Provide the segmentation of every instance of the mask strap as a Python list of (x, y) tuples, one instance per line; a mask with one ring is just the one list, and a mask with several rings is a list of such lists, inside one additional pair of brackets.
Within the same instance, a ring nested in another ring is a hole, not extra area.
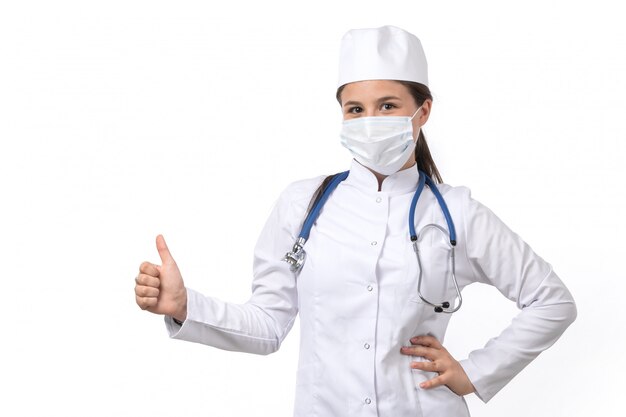
[(418, 108), (410, 119), (411, 121), (414, 118), (417, 113), (421, 110), (423, 105)]

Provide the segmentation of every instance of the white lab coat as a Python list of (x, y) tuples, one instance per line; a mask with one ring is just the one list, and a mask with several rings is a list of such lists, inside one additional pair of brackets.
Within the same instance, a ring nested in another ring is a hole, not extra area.
[[(297, 277), (281, 259), (297, 239), (311, 196), (324, 177), (303, 180), (290, 184), (280, 196), (258, 240), (254, 254), (252, 296), (245, 304), (227, 303), (189, 289), (187, 318), (181, 328), (166, 316), (166, 325), (171, 337), (205, 344), (228, 350), (267, 354), (277, 350), (299, 314), (301, 335), (294, 417), (358, 416), (423, 416), (456, 417), (469, 416), (465, 400), (444, 386), (424, 391), (417, 385), (436, 374), (410, 369), (409, 362), (415, 358), (399, 353), (412, 336), (430, 334), (443, 341), (450, 315), (435, 313), (432, 307), (421, 301), (416, 293), (418, 265), (409, 237), (408, 213), (419, 175), (415, 167), (387, 176), (379, 192), (377, 178), (353, 159), (349, 176), (336, 189), (326, 203), (305, 246), (308, 259)], [(481, 399), (486, 402), (542, 351), (552, 345), (575, 318), (576, 310), (573, 298), (551, 267), (487, 208), (471, 198), (468, 188), (440, 185), (440, 190), (447, 203), (457, 230), (456, 275), (461, 289), (475, 281), (494, 285), (505, 296), (516, 303), (521, 311), (503, 332), (460, 362)], [(452, 300), (454, 293), (451, 281), (442, 279), (449, 265), (441, 250), (444, 240), (431, 233), (422, 240), (423, 294), (434, 301)], [(447, 229), (440, 207), (431, 192), (425, 188), (417, 205), (415, 220), (417, 232), (426, 224), (437, 223)]]

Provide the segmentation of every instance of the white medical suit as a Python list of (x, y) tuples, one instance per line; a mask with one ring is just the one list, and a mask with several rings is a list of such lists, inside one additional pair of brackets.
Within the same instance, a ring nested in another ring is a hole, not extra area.
[[(418, 183), (419, 174), (415, 166), (385, 177), (379, 192), (377, 177), (353, 159), (349, 176), (337, 188), (326, 202), (305, 246), (307, 260), (297, 276), (282, 259), (297, 239), (312, 195), (325, 177), (297, 181), (288, 186), (280, 196), (258, 240), (254, 254), (252, 296), (245, 304), (227, 303), (187, 288), (188, 312), (182, 328), (166, 317), (166, 325), (171, 337), (205, 344), (228, 350), (267, 354), (277, 350), (299, 314), (301, 335), (294, 417), (398, 416), (453, 417), (470, 416), (464, 399), (443, 386), (428, 390), (420, 389), (418, 384), (437, 375), (411, 369), (409, 363), (417, 358), (401, 354), (399, 349), (413, 336), (430, 334), (442, 341), (451, 315), (436, 312), (417, 296), (418, 263), (408, 233), (409, 207)], [(438, 185), (457, 228), (456, 275), (461, 288), (477, 281), (493, 285), (505, 296), (516, 303), (520, 311), (509, 326), (484, 346), (473, 351), (460, 362), (482, 401), (488, 401), (535, 357), (554, 343), (576, 317), (576, 307), (571, 294), (548, 264), (486, 207), (472, 199), (468, 188)], [(422, 293), (431, 301), (453, 300), (455, 293), (451, 279), (444, 235), (433, 232), (420, 239), (423, 274)], [(435, 223), (448, 230), (440, 207), (430, 189), (424, 188), (417, 205), (414, 222), (418, 233), (425, 224)]]

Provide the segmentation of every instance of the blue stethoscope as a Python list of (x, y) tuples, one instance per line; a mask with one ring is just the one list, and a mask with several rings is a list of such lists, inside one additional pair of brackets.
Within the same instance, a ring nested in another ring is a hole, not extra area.
[[(455, 272), (455, 257), (456, 235), (454, 224), (447, 206), (435, 183), (424, 172), (420, 171), (418, 186), (412, 200), (409, 213), (409, 226), (410, 238), (417, 259), (419, 270), (417, 293), (421, 300), (434, 307), (435, 312), (454, 313), (461, 307), (462, 299)], [(445, 236), (449, 246), (452, 279), (456, 291), (455, 304), (451, 309), (450, 301), (443, 301), (439, 303), (434, 303), (426, 299), (421, 293), (422, 277), (422, 265), (418, 243), (423, 232), (431, 227), (438, 230)], [(306, 256), (304, 245), (308, 239), (312, 227), (326, 201), (339, 184), (349, 176), (349, 170), (334, 175), (325, 189), (317, 200), (304, 221), (300, 234), (291, 251), (287, 253), (282, 260), (290, 264), (291, 271), (299, 272), (305, 262)], [(448, 230), (436, 224), (429, 224), (423, 227), (418, 235), (415, 230), (414, 221), (416, 205), (425, 185), (429, 187), (438, 201), (446, 221)]]

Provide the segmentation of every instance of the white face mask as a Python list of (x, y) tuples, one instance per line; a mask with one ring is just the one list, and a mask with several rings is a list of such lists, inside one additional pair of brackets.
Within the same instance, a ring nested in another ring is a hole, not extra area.
[(340, 137), (342, 145), (348, 149), (359, 163), (383, 175), (390, 175), (398, 171), (406, 162), (415, 148), (413, 136), (412, 120), (422, 107), (420, 106), (412, 116), (387, 116), (361, 117), (343, 121)]

